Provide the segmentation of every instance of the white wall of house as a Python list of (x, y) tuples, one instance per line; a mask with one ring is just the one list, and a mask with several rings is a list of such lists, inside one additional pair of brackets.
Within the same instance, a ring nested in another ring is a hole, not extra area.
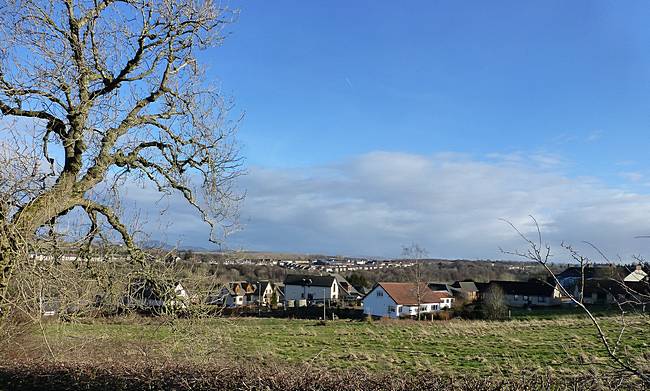
[(363, 298), (363, 304), (364, 314), (374, 316), (395, 318), (399, 317), (400, 312), (400, 308), (390, 296), (385, 291), (381, 286), (378, 286)]
[(266, 288), (265, 289), (263, 293), (262, 291), (262, 304), (266, 305), (270, 304), (271, 298), (273, 293), (273, 289), (271, 285), (272, 284), (266, 284)]
[(403, 306), (398, 306), (400, 307), (399, 312), (400, 316), (416, 316), (417, 314), (417, 306), (409, 306), (405, 305)]
[(440, 303), (439, 304), (439, 308), (440, 310), (446, 308), (451, 308), (453, 304), (454, 298), (442, 298)]
[[(420, 312), (421, 314), (438, 312), (445, 308), (451, 308), (453, 298), (443, 298), (440, 303), (422, 303), (420, 306)], [(417, 309), (417, 305), (404, 305), (400, 307), (400, 316), (417, 316), (418, 312)]]
[[(381, 286), (377, 286), (374, 290), (369, 293), (363, 300), (364, 314), (374, 316), (396, 318), (402, 316), (417, 316), (418, 312), (418, 305), (398, 305)], [(452, 298), (445, 298), (439, 303), (421, 303), (420, 308), (420, 313), (430, 313), (437, 312), (445, 308), (451, 308), (453, 300)]]
[(339, 292), (338, 285), (334, 279), (330, 287), (314, 286), (292, 285), (289, 284), (285, 285), (285, 293), (284, 300), (286, 301), (291, 300), (310, 299), (315, 301), (332, 300), (337, 300), (339, 296)]
[(559, 304), (559, 300), (557, 298), (544, 296), (537, 296), (515, 295), (505, 295), (506, 302), (508, 306), (517, 307), (523, 307), (528, 305), (541, 306), (553, 306)]

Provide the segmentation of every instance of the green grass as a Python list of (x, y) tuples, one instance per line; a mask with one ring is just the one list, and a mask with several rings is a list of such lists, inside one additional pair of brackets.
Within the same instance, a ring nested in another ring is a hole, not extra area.
[[(55, 357), (65, 361), (144, 360), (148, 359), (182, 361), (201, 363), (239, 361), (252, 365), (259, 361), (268, 363), (311, 364), (328, 368), (346, 368), (361, 367), (371, 370), (426, 370), (438, 373), (451, 372), (492, 373), (500, 369), (523, 368), (530, 370), (570, 371), (582, 366), (581, 362), (604, 362), (604, 351), (589, 320), (578, 317), (497, 322), (452, 320), (446, 322), (384, 321), (374, 322), (332, 321), (320, 326), (317, 321), (274, 319), (228, 319), (178, 320), (167, 324), (151, 318), (144, 323), (131, 320), (121, 323), (96, 322), (91, 324), (53, 322), (45, 325), (44, 333)], [(641, 354), (650, 350), (650, 325), (646, 318), (629, 319), (624, 339), (630, 352)], [(606, 330), (613, 332), (617, 329), (616, 318), (602, 318)], [(42, 337), (40, 331), (32, 335), (34, 350), (45, 351), (42, 345), (37, 343)]]
[[(584, 316), (582, 309), (571, 307), (549, 307), (547, 308), (536, 308), (532, 309), (518, 308), (511, 309), (511, 317), (514, 319), (525, 320), (544, 319), (548, 320), (569, 317), (576, 317), (583, 318)], [(590, 306), (589, 309), (596, 317), (615, 316), (621, 312), (618, 309), (611, 306)]]

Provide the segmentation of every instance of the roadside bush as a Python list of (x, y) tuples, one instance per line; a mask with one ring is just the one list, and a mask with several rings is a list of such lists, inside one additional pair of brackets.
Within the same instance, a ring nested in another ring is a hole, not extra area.
[(170, 364), (129, 366), (117, 364), (94, 366), (90, 365), (41, 362), (21, 363), (1, 362), (0, 367), (0, 389), (21, 391), (42, 390), (46, 384), (48, 390), (52, 391), (76, 389), (129, 391), (134, 390), (251, 390), (281, 390), (285, 391), (322, 390), (391, 390), (395, 391), (440, 390), (471, 391), (524, 390), (607, 390), (617, 387), (632, 390), (643, 388), (627, 379), (622, 382), (615, 376), (600, 376), (587, 373), (568, 378), (556, 378), (551, 373), (537, 374), (522, 372), (509, 377), (495, 376), (487, 377), (465, 376), (437, 376), (430, 373), (412, 374), (374, 373), (363, 371), (328, 371), (313, 367), (282, 367), (278, 366), (256, 367), (253, 371), (249, 367), (212, 365), (208, 367), (184, 366)]

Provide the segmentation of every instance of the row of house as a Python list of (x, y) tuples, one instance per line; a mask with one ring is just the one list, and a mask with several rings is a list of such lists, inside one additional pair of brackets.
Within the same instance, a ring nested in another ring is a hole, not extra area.
[[(608, 270), (601, 267), (582, 268), (570, 267), (563, 272), (557, 275), (557, 281), (552, 278), (548, 280), (531, 279), (527, 281), (511, 281), (495, 280), (485, 283), (469, 280), (446, 283), (431, 282), (426, 284), (383, 282), (377, 283), (363, 299), (363, 310), (366, 315), (391, 318), (410, 317), (423, 313), (428, 314), (452, 307), (455, 302), (472, 302), (482, 299), (490, 290), (497, 289), (502, 293), (505, 304), (510, 307), (548, 307), (572, 303), (565, 291), (587, 304), (612, 304), (618, 302), (628, 301), (633, 294), (650, 297), (650, 280), (647, 272), (639, 265), (632, 271), (624, 271), (618, 267)], [(614, 269), (618, 274), (611, 274)]]
[[(234, 257), (221, 261), (225, 264), (256, 265), (274, 265), (288, 270), (323, 273), (339, 273), (355, 271), (374, 270), (389, 268), (401, 268), (413, 266), (415, 262), (408, 260), (380, 260), (364, 258), (317, 258), (313, 259), (309, 258), (284, 259), (272, 258), (239, 258)], [(215, 264), (218, 262), (211, 262)]]
[[(266, 280), (254, 282), (244, 281), (234, 281), (226, 284), (218, 291), (206, 297), (205, 304), (230, 307), (249, 306), (303, 306), (316, 304), (349, 303), (361, 305), (367, 315), (392, 318), (433, 313), (452, 307), (454, 303), (461, 302), (465, 303), (477, 301), (489, 291), (498, 288), (502, 293), (505, 303), (511, 307), (544, 307), (561, 305), (571, 301), (562, 292), (567, 291), (575, 297), (580, 297), (585, 304), (610, 304), (629, 298), (631, 292), (639, 292), (650, 296), (650, 285), (647, 272), (640, 266), (625, 272), (618, 266), (604, 267), (600, 266), (585, 268), (570, 267), (557, 275), (557, 280), (502, 281), (497, 280), (484, 283), (468, 280), (445, 283), (432, 282), (419, 284), (409, 283), (379, 282), (366, 294), (361, 293), (341, 275), (334, 273), (323, 275), (293, 274), (287, 275), (282, 284)], [(188, 294), (180, 283), (168, 281), (157, 282), (139, 278), (131, 283), (123, 304), (138, 308), (151, 308), (167, 306), (183, 307), (190, 301), (197, 301)], [(50, 312), (45, 301), (43, 312)]]
[(208, 296), (205, 304), (218, 305), (222, 305), (228, 307), (234, 307), (254, 305), (268, 306), (282, 304), (284, 295), (284, 285), (265, 280), (256, 282), (240, 281), (235, 281), (225, 284), (217, 294)]
[(229, 307), (235, 307), (253, 305), (267, 306), (272, 305), (293, 307), (321, 303), (357, 302), (364, 296), (359, 292), (340, 274), (317, 275), (297, 274), (289, 274), (282, 283), (276, 283), (269, 281), (260, 281), (255, 283), (246, 281), (234, 281), (224, 285), (218, 293), (208, 298), (207, 304), (223, 305)]
[(581, 298), (585, 304), (610, 304), (629, 301), (632, 296), (650, 297), (650, 278), (647, 271), (639, 264), (631, 271), (624, 267), (612, 265), (600, 265), (583, 268), (579, 267), (569, 267), (556, 277), (563, 288), (572, 293), (574, 297)]

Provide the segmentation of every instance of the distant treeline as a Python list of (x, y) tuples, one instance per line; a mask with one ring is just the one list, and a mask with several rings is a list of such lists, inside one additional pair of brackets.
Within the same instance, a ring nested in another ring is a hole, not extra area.
[[(481, 260), (423, 260), (420, 264), (421, 281), (450, 282), (461, 280), (470, 279), (480, 282), (487, 282), (491, 280), (519, 280), (523, 281), (533, 278), (547, 278), (542, 266), (533, 263)], [(243, 280), (253, 281), (262, 280), (283, 281), (287, 274), (304, 273), (303, 271), (291, 270), (272, 265), (225, 264), (220, 256), (207, 253), (185, 253), (180, 254), (181, 277), (209, 276), (223, 282)], [(371, 288), (376, 282), (383, 281), (406, 282), (415, 280), (415, 266), (399, 268), (384, 268), (372, 270), (359, 270), (341, 273), (357, 288)], [(556, 269), (560, 271), (564, 268), (558, 265)]]

